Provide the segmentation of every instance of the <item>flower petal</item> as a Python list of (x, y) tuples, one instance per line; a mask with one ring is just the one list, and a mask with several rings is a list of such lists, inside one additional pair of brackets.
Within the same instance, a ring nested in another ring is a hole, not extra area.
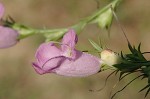
[(55, 73), (60, 75), (67, 76), (79, 77), (83, 77), (91, 75), (99, 72), (100, 70), (100, 64), (101, 66), (100, 60), (96, 57), (89, 54), (84, 53), (79, 51), (77, 51), (77, 58), (75, 60), (71, 60), (67, 59), (62, 63), (60, 67), (55, 70)]
[(72, 29), (70, 29), (64, 36), (62, 42), (63, 45), (61, 46), (63, 51), (64, 51), (69, 47), (65, 46), (67, 45), (72, 48), (74, 49), (75, 47), (76, 42), (77, 44), (78, 38), (74, 30)]
[(18, 42), (17, 38), (18, 40), (19, 33), (17, 31), (7, 27), (0, 26), (0, 48), (5, 48), (10, 47), (16, 44)]
[(63, 63), (66, 58), (67, 57), (61, 56), (56, 56), (58, 57), (54, 57), (48, 60), (43, 64), (42, 69), (45, 71), (49, 72), (53, 72), (53, 70), (57, 68)]
[(57, 56), (60, 56), (60, 52), (61, 50), (56, 47), (53, 43), (45, 43), (43, 44), (38, 48), (35, 56), (37, 59), (37, 64), (38, 64), (41, 69), (43, 65), (50, 59)]
[(61, 54), (69, 58), (75, 58), (76, 52), (75, 54), (74, 48), (75, 50), (75, 44), (77, 43), (78, 39), (76, 34), (74, 30), (72, 29), (70, 29), (64, 36), (62, 42), (61, 48), (63, 53)]
[(4, 7), (0, 2), (0, 19), (1, 19), (4, 13)]
[(33, 63), (32, 65), (35, 70), (38, 74), (42, 74), (47, 73), (43, 70), (41, 70), (43, 69), (39, 67), (37, 63)]
[(65, 59), (65, 57), (63, 56), (57, 56), (59, 57), (54, 57), (48, 60), (41, 66), (37, 63), (35, 62), (32, 64), (36, 72), (40, 74), (50, 73), (54, 72), (56, 68), (58, 68)]

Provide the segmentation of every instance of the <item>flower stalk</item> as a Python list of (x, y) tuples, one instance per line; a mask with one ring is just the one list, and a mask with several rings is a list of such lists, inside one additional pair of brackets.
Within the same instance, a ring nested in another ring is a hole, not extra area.
[(5, 25), (14, 29), (18, 31), (19, 31), (20, 35), (18, 39), (20, 40), (28, 37), (32, 35), (39, 34), (44, 35), (46, 39), (45, 41), (56, 41), (62, 38), (63, 36), (67, 31), (67, 30), (71, 28), (75, 30), (78, 35), (84, 28), (86, 26), (90, 24), (95, 23), (100, 24), (98, 25), (102, 28), (106, 27), (106, 29), (109, 28), (112, 22), (112, 18), (113, 18), (110, 6), (112, 6), (115, 10), (118, 5), (119, 5), (122, 0), (113, 0), (112, 2), (103, 8), (102, 9), (98, 9), (98, 11), (97, 11), (93, 14), (83, 19), (78, 23), (74, 25), (70, 26), (66, 28), (54, 29), (37, 29), (31, 28), (21, 24), (15, 23), (17, 22), (12, 22), (9, 20), (4, 21), (4, 25)]

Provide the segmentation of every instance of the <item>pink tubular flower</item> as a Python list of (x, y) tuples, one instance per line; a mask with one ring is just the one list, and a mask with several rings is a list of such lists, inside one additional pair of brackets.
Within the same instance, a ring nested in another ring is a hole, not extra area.
[[(0, 26), (0, 48), (7, 48), (12, 46), (16, 44), (18, 42), (17, 38), (18, 40), (19, 33), (15, 30), (8, 27)], [(2, 4), (0, 2), (0, 20), (1, 20), (4, 13), (4, 8)]]
[(50, 73), (54, 73), (59, 75), (77, 77), (83, 77), (91, 75), (99, 72), (100, 71), (100, 67), (101, 63), (100, 64), (100, 59), (96, 57), (86, 53), (82, 52), (79, 51), (75, 49), (75, 44), (77, 43), (78, 39), (76, 33), (75, 34), (74, 30), (69, 30), (64, 36), (61, 45), (61, 49), (57, 48), (52, 42), (50, 43), (45, 43), (40, 46), (37, 51), (35, 56), (37, 60), (37, 61), (33, 63), (33, 66), (36, 72), (40, 74)]

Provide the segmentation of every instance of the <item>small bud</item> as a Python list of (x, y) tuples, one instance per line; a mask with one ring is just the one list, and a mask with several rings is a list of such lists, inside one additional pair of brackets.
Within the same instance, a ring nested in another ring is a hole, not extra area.
[(19, 34), (17, 31), (7, 27), (0, 26), (0, 48), (6, 48), (10, 47), (14, 45), (18, 42), (18, 38)]
[(110, 8), (107, 10), (99, 16), (98, 17), (98, 23), (99, 27), (108, 29), (110, 26), (112, 22), (113, 16), (111, 9)]
[(121, 57), (120, 59), (119, 55), (112, 51), (108, 49), (107, 50), (103, 50), (100, 55), (101, 55), (101, 60), (102, 60), (104, 64), (106, 64), (110, 66), (113, 66), (115, 64), (119, 64), (121, 61)]

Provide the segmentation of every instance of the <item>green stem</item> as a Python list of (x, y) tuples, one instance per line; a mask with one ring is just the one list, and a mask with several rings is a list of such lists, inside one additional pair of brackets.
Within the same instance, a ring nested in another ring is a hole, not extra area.
[(97, 11), (93, 14), (92, 15), (85, 18), (84, 20), (88, 20), (86, 22), (89, 24), (94, 22), (92, 22), (93, 20), (94, 19), (101, 14), (112, 7), (109, 6), (113, 6), (113, 8), (114, 8), (116, 4), (116, 7), (119, 5), (122, 0), (115, 0), (109, 4), (102, 9), (101, 8), (97, 10), (99, 11)]
[(65, 29), (34, 29), (35, 32), (38, 33), (42, 34), (47, 33), (52, 33), (60, 31), (67, 31), (67, 28), (63, 28)]
[[(73, 28), (77, 33), (78, 34), (83, 30), (86, 25), (93, 23), (96, 23), (94, 22), (97, 17), (107, 10), (111, 8), (109, 7), (112, 6), (114, 8), (119, 5), (119, 3), (123, 0), (115, 0), (113, 1), (109, 4), (103, 8), (102, 9), (98, 9), (98, 11), (97, 11), (93, 14), (83, 19), (78, 23), (67, 28), (55, 29), (35, 29), (27, 27), (23, 25), (18, 24), (16, 23), (11, 25), (12, 28), (19, 31), (20, 35), (19, 39), (23, 39), (28, 37), (29, 36), (36, 34), (40, 34), (45, 35), (46, 39), (50, 39), (48, 40), (54, 39), (56, 40), (61, 38), (65, 33), (66, 31), (67, 33), (68, 28)], [(51, 34), (53, 36), (50, 36)], [(54, 37), (52, 38), (51, 38), (49, 37)], [(48, 35), (49, 33), (50, 35)], [(55, 37), (57, 38), (53, 38)]]

